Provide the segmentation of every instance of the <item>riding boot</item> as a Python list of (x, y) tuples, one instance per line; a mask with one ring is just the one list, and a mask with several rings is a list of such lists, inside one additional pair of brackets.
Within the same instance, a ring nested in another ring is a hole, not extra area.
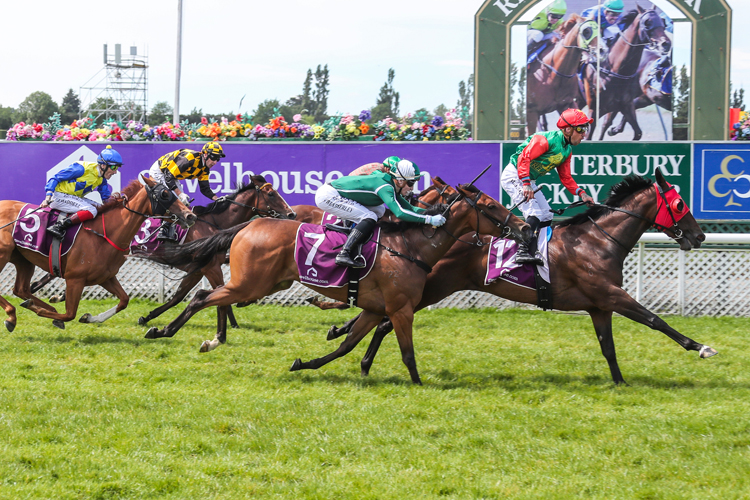
[(173, 223), (174, 222), (163, 220), (157, 236), (157, 241), (163, 241), (176, 242), (178, 241), (176, 228)]
[(75, 213), (62, 220), (60, 218), (51, 226), (47, 228), (47, 231), (55, 237), (55, 238), (62, 239), (65, 235), (66, 230), (71, 227), (77, 224), (82, 224), (78, 214)]
[(356, 268), (361, 268), (365, 267), (365, 263), (363, 259), (353, 259), (351, 255), (352, 251), (356, 250), (359, 245), (366, 242), (369, 238), (377, 222), (372, 219), (365, 219), (355, 226), (351, 231), (346, 242), (345, 242), (341, 251), (336, 257), (335, 261), (337, 265), (342, 266)]
[(532, 235), (528, 242), (519, 243), (515, 261), (519, 264), (525, 264), (529, 263), (539, 265), (543, 265), (543, 260), (536, 254), (537, 242), (537, 232), (541, 223), (537, 217), (533, 216), (529, 216), (526, 220), (530, 227)]

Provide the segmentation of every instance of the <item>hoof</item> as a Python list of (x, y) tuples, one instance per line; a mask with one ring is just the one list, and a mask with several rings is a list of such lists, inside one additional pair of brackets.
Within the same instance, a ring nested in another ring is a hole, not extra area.
[(703, 359), (711, 357), (717, 354), (717, 351), (710, 347), (704, 345), (700, 350), (700, 358), (704, 358)]
[(334, 325), (332, 325), (329, 329), (327, 333), (327, 340), (330, 341), (335, 339), (339, 337), (340, 336), (339, 331), (339, 329)]
[(79, 318), (79, 322), (84, 323), (90, 323), (92, 318), (91, 314), (90, 313), (86, 313)]
[(53, 326), (54, 326), (62, 330), (65, 330), (65, 323), (59, 320), (53, 320), (52, 322)]
[(199, 351), (199, 352), (204, 353), (209, 352), (210, 350), (210, 341), (206, 340), (201, 344)]
[(138, 324), (141, 326), (145, 326), (147, 325), (149, 320), (142, 316), (138, 320)]
[(297, 358), (293, 363), (293, 364), (289, 371), (297, 371), (302, 369), (302, 363), (300, 358)]
[(158, 334), (158, 329), (155, 327), (151, 327), (147, 332), (144, 337), (144, 338), (148, 339), (152, 339), (159, 338), (162, 336)]
[(315, 302), (316, 298), (314, 297), (309, 297), (305, 299), (305, 303), (306, 302), (310, 304), (313, 304)]
[(49, 302), (52, 303), (60, 303), (65, 301), (65, 295), (61, 295), (63, 296), (54, 296), (49, 299)]
[(4, 321), (6, 329), (10, 332), (13, 332), (15, 328), (16, 325), (7, 320)]
[(33, 300), (32, 299), (28, 299), (26, 300), (20, 304), (20, 306), (25, 308), (30, 309), (33, 304)]
[[(238, 329), (241, 327), (237, 324), (233, 325), (229, 325), (232, 326), (230, 327), (234, 329)], [(223, 343), (226, 341), (222, 342)]]

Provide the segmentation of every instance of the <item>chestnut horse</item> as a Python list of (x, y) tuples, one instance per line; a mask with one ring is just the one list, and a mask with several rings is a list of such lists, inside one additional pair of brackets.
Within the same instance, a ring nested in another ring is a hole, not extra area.
[[(421, 297), (428, 272), (425, 268), (436, 264), (456, 238), (471, 231), (499, 236), (510, 235), (517, 239), (529, 239), (529, 227), (495, 200), (471, 185), (458, 187), (458, 194), (445, 212), (448, 221), (441, 228), (432, 230), (422, 224), (400, 223), (401, 231), (382, 234), (373, 270), (360, 282), (358, 306), (365, 310), (353, 331), (368, 333), (387, 314), (393, 321), (404, 361), (414, 383), (421, 383), (417, 369), (412, 340), (413, 312)], [(212, 291), (199, 291), (181, 315), (162, 330), (150, 329), (145, 338), (171, 337), (198, 311), (211, 305), (225, 307), (234, 303), (260, 299), (274, 292), (288, 288), (299, 276), (294, 257), (295, 240), (300, 223), (295, 221), (272, 221), (257, 218), (241, 229), (226, 230), (213, 237), (178, 248), (169, 258), (179, 263), (196, 261), (195, 266), (230, 247), (231, 280), (224, 286)], [(292, 369), (315, 368), (345, 354), (349, 351), (346, 340), (335, 354), (305, 364), (297, 359)], [(314, 290), (337, 300), (345, 300), (347, 288), (324, 288), (309, 286)], [(226, 322), (218, 325), (217, 337), (226, 329)], [(219, 344), (214, 339), (208, 349)], [(442, 210), (444, 205), (431, 210)]]
[[(611, 125), (617, 112), (624, 114), (624, 123), (629, 123), (634, 131), (634, 140), (639, 140), (643, 132), (638, 125), (633, 100), (642, 94), (637, 84), (638, 70), (645, 46), (659, 46), (664, 51), (668, 51), (672, 45), (666, 34), (663, 20), (654, 9), (646, 10), (637, 5), (637, 10), (633, 10), (623, 16), (622, 21), (627, 25), (613, 43), (598, 73), (594, 64), (587, 65), (583, 82), (585, 99), (589, 110), (588, 115), (594, 119), (587, 138), (592, 139), (597, 119), (604, 115), (608, 115), (604, 125), (601, 130), (599, 140), (602, 140), (605, 132)], [(597, 85), (599, 89), (599, 117), (595, 116), (597, 108)]]
[[(655, 182), (638, 177), (629, 177), (612, 188), (610, 196), (605, 202), (557, 225), (548, 244), (553, 308), (565, 311), (584, 310), (590, 315), (602, 353), (607, 361), (615, 384), (625, 383), (616, 359), (612, 328), (613, 311), (665, 334), (687, 350), (698, 351), (702, 359), (716, 354), (715, 350), (680, 334), (659, 317), (642, 306), (622, 289), (622, 270), (625, 259), (645, 230), (652, 226), (657, 216), (658, 189), (665, 190), (670, 188), (658, 169)], [(457, 291), (472, 290), (485, 292), (518, 302), (537, 304), (537, 292), (503, 280), (485, 285), (490, 237), (482, 237), (482, 246), (456, 243), (428, 276), (421, 301), (416, 310), (435, 304)], [(688, 212), (677, 224), (663, 231), (676, 240), (684, 251), (700, 247), (705, 237), (692, 215)], [(385, 317), (375, 333), (361, 364), (362, 375), (367, 375), (382, 340), (392, 329), (391, 322)], [(341, 328), (330, 327), (329, 340), (348, 333), (351, 338), (356, 332), (349, 333), (356, 317)], [(679, 213), (687, 209), (680, 198), (675, 208)], [(673, 212), (670, 204), (664, 204), (658, 210)]]
[(575, 101), (579, 93), (577, 71), (582, 58), (582, 53), (594, 60), (598, 57), (599, 45), (599, 27), (595, 21), (582, 18), (573, 14), (560, 28), (563, 38), (548, 52), (541, 59), (537, 56), (528, 66), (528, 90), (526, 115), (528, 135), (532, 135), (536, 130), (539, 117), (555, 111), (560, 113), (566, 109), (576, 106)]
[[(64, 329), (64, 323), (75, 318), (83, 289), (87, 286), (100, 285), (119, 299), (117, 306), (97, 316), (83, 315), (81, 322), (102, 322), (127, 307), (129, 298), (115, 276), (124, 262), (131, 241), (138, 231), (144, 219), (150, 216), (162, 216), (171, 218), (184, 227), (193, 226), (196, 216), (178, 200), (176, 196), (165, 187), (144, 177), (145, 187), (135, 179), (123, 191), (122, 196), (114, 196), (100, 207), (98, 215), (92, 220), (85, 222), (71, 249), (61, 260), (61, 269), (66, 282), (67, 301), (65, 313), (58, 313), (55, 308), (31, 294), (30, 283), (36, 266), (50, 272), (48, 257), (27, 249), (16, 246), (12, 236), (13, 225), (8, 223), (14, 221), (25, 203), (18, 201), (0, 201), (0, 225), (7, 225), (0, 233), (0, 272), (9, 261), (16, 267), (16, 278), (13, 294), (26, 300), (20, 305), (41, 316), (52, 319), (55, 326)], [(4, 324), (9, 331), (13, 331), (17, 323), (16, 310), (5, 298), (0, 297), (0, 303), (8, 316)]]

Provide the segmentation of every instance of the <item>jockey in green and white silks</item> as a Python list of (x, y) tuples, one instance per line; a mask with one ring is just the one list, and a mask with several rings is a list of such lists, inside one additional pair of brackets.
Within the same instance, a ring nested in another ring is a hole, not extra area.
[(419, 222), (438, 227), (445, 223), (445, 218), (441, 215), (425, 215), (425, 210), (417, 207), (411, 206), (405, 198), (421, 175), (418, 166), (409, 160), (391, 161), (392, 157), (383, 163), (391, 169), (387, 173), (377, 170), (368, 175), (342, 177), (320, 187), (316, 193), (315, 200), (318, 207), (346, 221), (354, 222), (358, 225), (351, 230), (348, 239), (336, 260), (336, 264), (351, 267), (364, 267), (352, 259), (350, 253), (358, 245), (367, 241), (379, 218), (384, 215), (386, 207), (399, 219), (410, 222)]
[(515, 261), (520, 264), (526, 263), (543, 264), (542, 260), (534, 254), (536, 242), (536, 232), (544, 222), (551, 221), (553, 216), (548, 203), (541, 191), (536, 191), (536, 180), (555, 168), (562, 183), (571, 193), (580, 197), (582, 201), (589, 203), (594, 201), (572, 178), (570, 166), (573, 146), (580, 144), (588, 130), (588, 126), (593, 120), (579, 109), (566, 109), (560, 116), (557, 125), (560, 130), (556, 131), (535, 133), (519, 146), (501, 175), (501, 185), (515, 205), (517, 203), (532, 231), (532, 237), (529, 242), (519, 243), (519, 249)]
[(113, 176), (122, 164), (122, 157), (108, 145), (97, 158), (97, 162), (75, 162), (49, 179), (45, 187), (46, 195), (45, 199), (41, 204), (41, 208), (48, 207), (72, 214), (64, 220), (60, 219), (46, 230), (58, 238), (63, 238), (66, 229), (72, 226), (94, 218), (98, 213), (96, 203), (84, 196), (95, 190), (99, 193), (103, 203), (110, 198), (112, 191), (107, 181)]

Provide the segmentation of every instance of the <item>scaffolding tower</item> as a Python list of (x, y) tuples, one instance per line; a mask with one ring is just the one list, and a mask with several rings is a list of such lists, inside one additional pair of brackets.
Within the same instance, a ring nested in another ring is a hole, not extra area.
[(114, 56), (110, 56), (107, 51), (107, 44), (103, 44), (104, 66), (100, 71), (80, 88), (80, 92), (82, 104), (79, 118), (86, 116), (92, 116), (97, 124), (112, 121), (124, 123), (130, 120), (145, 122), (146, 115), (148, 110), (147, 103), (148, 90), (147, 81), (147, 56), (137, 54), (137, 48), (131, 45), (129, 57), (123, 57), (121, 53), (121, 45), (116, 43)]

